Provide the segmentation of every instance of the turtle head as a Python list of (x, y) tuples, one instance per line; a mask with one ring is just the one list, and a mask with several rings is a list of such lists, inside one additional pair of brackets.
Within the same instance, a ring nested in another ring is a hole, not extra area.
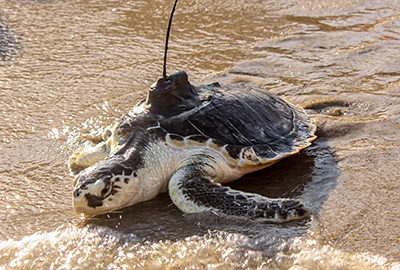
[(75, 177), (74, 182), (73, 202), (76, 214), (86, 217), (107, 213), (137, 203), (140, 196), (140, 181), (136, 172), (121, 165), (121, 160), (117, 157), (111, 159), (107, 159), (89, 167), (82, 171)]
[(147, 104), (150, 105), (150, 112), (156, 114), (162, 115), (166, 117), (169, 117), (194, 108), (199, 104), (200, 100), (197, 90), (188, 80), (188, 75), (183, 70), (170, 75), (165, 78), (160, 78), (155, 85), (153, 85), (150, 89), (147, 100)]

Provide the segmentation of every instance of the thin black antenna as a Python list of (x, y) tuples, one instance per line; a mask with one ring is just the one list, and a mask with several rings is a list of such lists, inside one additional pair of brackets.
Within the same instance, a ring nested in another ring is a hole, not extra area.
[(168, 44), (170, 32), (173, 16), (178, 0), (175, 0), (175, 1), (170, 17), (167, 31), (165, 47), (164, 57), (163, 72), (163, 76), (165, 82), (167, 80), (166, 67), (167, 56)]

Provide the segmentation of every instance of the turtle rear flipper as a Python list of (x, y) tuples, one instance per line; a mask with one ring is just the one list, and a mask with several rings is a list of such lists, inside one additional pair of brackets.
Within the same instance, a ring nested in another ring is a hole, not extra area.
[(272, 222), (278, 223), (301, 218), (307, 216), (310, 212), (301, 201), (289, 199), (272, 199), (255, 194), (242, 192), (226, 187), (220, 185), (207, 178), (199, 166), (193, 165), (189, 165), (178, 170), (172, 177), (169, 183), (169, 193), (172, 200), (177, 207), (182, 211), (186, 213), (196, 213), (210, 211), (222, 212), (229, 215), (242, 216)]

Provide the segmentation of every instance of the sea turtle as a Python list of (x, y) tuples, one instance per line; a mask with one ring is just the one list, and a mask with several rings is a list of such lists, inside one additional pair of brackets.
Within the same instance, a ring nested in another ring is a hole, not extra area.
[(104, 141), (90, 148), (76, 152), (70, 159), (70, 168), (78, 172), (80, 168), (87, 167), (76, 176), (74, 183), (74, 206), (77, 214), (93, 215), (105, 213), (154, 198), (160, 193), (169, 190), (170, 197), (177, 207), (186, 213), (192, 213), (212, 210), (232, 215), (240, 215), (279, 222), (302, 217), (308, 212), (300, 201), (288, 199), (272, 199), (253, 194), (236, 191), (220, 185), (237, 179), (247, 173), (262, 169), (310, 145), (311, 141), (315, 139), (315, 128), (304, 111), (263, 90), (255, 88), (243, 88), (240, 84), (221, 87), (218, 83), (197, 87), (189, 83), (187, 74), (181, 71), (170, 75), (167, 80), (160, 78), (155, 86), (150, 89), (148, 97), (131, 110), (120, 122), (104, 133)]
[(220, 185), (240, 178), (247, 173), (262, 169), (309, 146), (316, 137), (314, 133), (316, 128), (303, 110), (262, 89), (246, 87), (240, 84), (222, 86), (217, 83), (196, 87), (189, 83), (187, 74), (182, 71), (166, 76), (165, 68), (166, 50), (164, 64), (164, 75), (150, 90), (147, 97), (124, 116), (120, 122), (112, 126), (103, 134), (102, 141), (94, 146), (77, 151), (70, 157), (70, 168), (77, 173), (74, 182), (73, 201), (76, 213), (88, 216), (110, 212), (154, 198), (160, 193), (168, 190), (170, 197), (176, 206), (185, 213), (195, 213), (207, 211), (221, 212), (230, 215), (237, 215), (277, 222), (282, 222), (306, 216), (309, 212), (301, 201), (292, 199), (273, 199), (254, 194), (239, 191)]

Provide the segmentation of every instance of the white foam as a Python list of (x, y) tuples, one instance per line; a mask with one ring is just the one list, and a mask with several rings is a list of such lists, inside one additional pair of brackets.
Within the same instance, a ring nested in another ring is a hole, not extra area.
[(11, 240), (0, 242), (0, 269), (7, 269), (153, 269), (297, 269), (391, 269), (396, 270), (400, 269), (400, 263), (391, 263), (382, 256), (359, 253), (350, 254), (322, 244), (308, 236), (298, 237), (287, 240), (267, 236), (259, 238), (250, 238), (238, 234), (215, 231), (203, 236), (194, 236), (176, 241), (140, 242), (134, 234), (122, 234), (115, 230), (97, 226), (88, 226), (84, 228), (79, 228), (72, 226), (62, 226), (53, 232), (45, 233), (37, 233), (26, 237), (19, 241)]

